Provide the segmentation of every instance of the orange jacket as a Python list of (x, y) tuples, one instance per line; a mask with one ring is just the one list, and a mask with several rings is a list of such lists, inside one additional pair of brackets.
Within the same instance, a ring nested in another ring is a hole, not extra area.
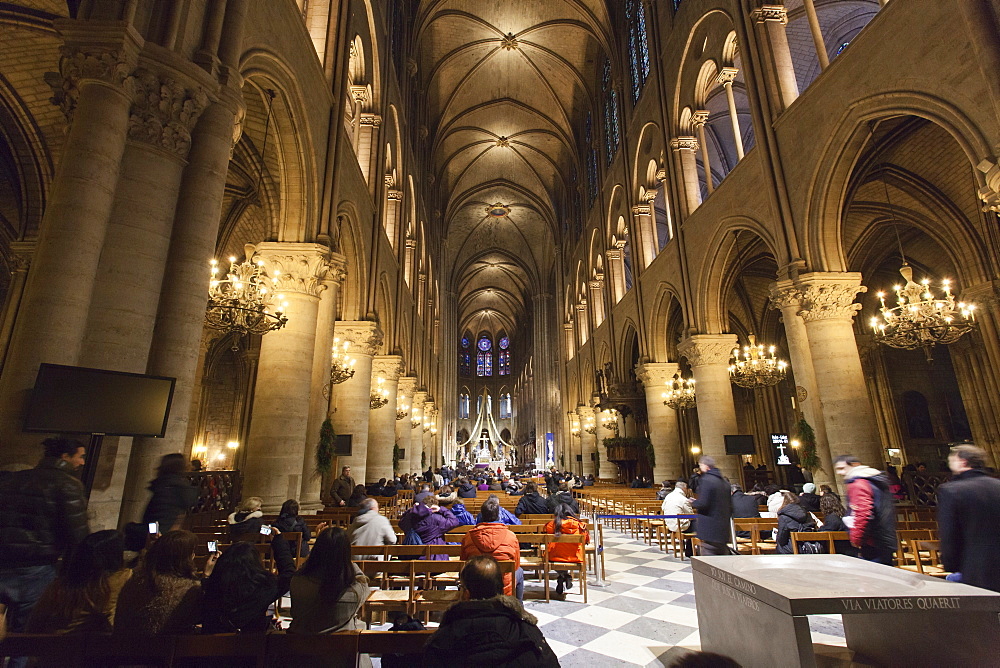
[[(481, 523), (469, 530), (463, 537), (461, 555), (463, 561), (475, 556), (484, 555), (492, 556), (498, 561), (515, 561), (515, 569), (520, 567), (520, 548), (514, 533), (509, 530), (504, 523)], [(514, 586), (512, 574), (504, 574), (505, 595), (514, 595)]]
[[(584, 563), (584, 545), (569, 543), (551, 543), (548, 548), (550, 561), (573, 563)], [(586, 536), (585, 540), (588, 544), (590, 537), (588, 531), (584, 530), (582, 523), (575, 518), (568, 517), (561, 523), (561, 535), (577, 535), (582, 534)], [(555, 523), (553, 519), (547, 523), (544, 529), (545, 533), (555, 534)]]

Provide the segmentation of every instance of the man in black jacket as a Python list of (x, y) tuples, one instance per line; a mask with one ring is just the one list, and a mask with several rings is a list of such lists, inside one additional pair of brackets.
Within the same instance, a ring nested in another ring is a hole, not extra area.
[(692, 505), (699, 515), (696, 524), (696, 532), (701, 544), (701, 556), (708, 556), (730, 554), (727, 544), (730, 539), (730, 523), (732, 516), (732, 508), (730, 486), (716, 467), (714, 459), (708, 456), (702, 456), (699, 460), (700, 475), (697, 496)]
[(483, 555), (470, 558), (460, 575), (465, 595), (470, 599), (454, 604), (445, 612), (438, 629), (425, 646), (424, 655), (424, 666), (462, 665), (471, 666), (488, 666), (492, 668), (535, 666), (541, 668), (558, 667), (560, 663), (537, 626), (537, 619), (525, 610), (523, 606), (516, 598), (503, 595), (504, 589), (502, 575), (497, 561), (492, 557)]
[(1000, 489), (1000, 480), (990, 477), (985, 470), (985, 451), (969, 444), (952, 448), (948, 463), (954, 475), (951, 481), (940, 486), (937, 491), (937, 509), (942, 561), (944, 569), (960, 574), (960, 582), (1000, 592)]
[(51, 438), (43, 441), (44, 456), (37, 467), (7, 475), (0, 484), (0, 601), (8, 605), (7, 619), (9, 631), (22, 632), (30, 612), (46, 587), (56, 577), (56, 562), (89, 534), (86, 492), (76, 473), (85, 464), (85, 448), (78, 440)]
[(515, 510), (515, 515), (519, 517), (524, 514), (546, 514), (550, 512), (546, 499), (538, 492), (536, 481), (529, 481), (525, 486), (525, 490), (523, 495), (519, 501)]

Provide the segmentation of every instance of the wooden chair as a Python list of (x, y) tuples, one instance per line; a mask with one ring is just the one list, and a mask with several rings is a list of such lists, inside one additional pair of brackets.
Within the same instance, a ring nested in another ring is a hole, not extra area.
[(265, 665), (266, 641), (267, 636), (250, 634), (233, 634), (193, 635), (177, 636), (172, 660), (211, 659), (223, 659), (223, 665), (228, 665), (229, 659), (245, 659), (240, 665), (254, 665), (260, 668)]
[(429, 613), (436, 610), (443, 611), (461, 599), (461, 591), (457, 589), (435, 589), (430, 587), (441, 586), (448, 586), (444, 581), (445, 574), (451, 574), (449, 581), (457, 587), (459, 580), (459, 574), (466, 563), (462, 561), (452, 561), (416, 561), (410, 562), (414, 580), (421, 579), (427, 583), (426, 588), (414, 592), (413, 601), (414, 614), (423, 613), (425, 624), (429, 622)]
[(322, 666), (326, 668), (356, 668), (358, 659), (360, 631), (345, 631), (337, 633), (322, 635), (272, 634), (266, 635), (266, 665), (270, 667), (304, 668)]
[(929, 529), (905, 529), (901, 530), (897, 530), (897, 548), (896, 563), (897, 567), (918, 572), (920, 572), (917, 563), (919, 560), (919, 556), (915, 541), (928, 540), (933, 540), (937, 538), (936, 532)]
[(375, 654), (379, 655), (392, 654), (402, 654), (406, 655), (421, 654), (429, 638), (434, 634), (435, 628), (421, 631), (403, 631), (399, 632), (383, 631), (361, 631), (359, 638), (358, 652), (362, 654)]
[(549, 575), (550, 571), (561, 572), (567, 572), (576, 571), (578, 576), (577, 580), (582, 592), (585, 605), (587, 601), (587, 574), (585, 557), (580, 563), (551, 561), (549, 558), (551, 545), (557, 543), (586, 544), (587, 535), (581, 534), (568, 535), (564, 534), (559, 536), (549, 535), (544, 553), (544, 561), (543, 568), (545, 576), (545, 600), (550, 601), (550, 586)]
[(352, 545), (350, 549), (352, 561), (371, 561), (384, 560), (386, 557), (386, 545), (374, 545), (368, 546), (356, 545)]
[(172, 636), (153, 636), (140, 638), (124, 635), (86, 635), (76, 641), (84, 643), (83, 665), (109, 667), (118, 666), (151, 665), (168, 667), (172, 665), (176, 638)]
[(0, 663), (4, 662), (2, 657), (28, 657), (41, 660), (45, 665), (57, 665), (67, 667), (81, 666), (81, 635), (60, 635), (12, 633), (0, 642)]
[(943, 578), (951, 573), (943, 568), (940, 556), (940, 540), (917, 540), (913, 550), (917, 556), (916, 564), (919, 572), (926, 575)]
[[(363, 608), (362, 617), (370, 622), (373, 613), (402, 612), (413, 615), (414, 607), (414, 597), (416, 586), (413, 568), (414, 561), (366, 561), (364, 562), (355, 562), (369, 580), (372, 591)], [(403, 587), (398, 589), (390, 589), (390, 587)]]
[(790, 532), (790, 539), (793, 550), (793, 554), (800, 554), (799, 549), (799, 542), (810, 541), (826, 542), (827, 546), (827, 550), (826, 554), (836, 554), (836, 550), (835, 541), (851, 540), (848, 532)]

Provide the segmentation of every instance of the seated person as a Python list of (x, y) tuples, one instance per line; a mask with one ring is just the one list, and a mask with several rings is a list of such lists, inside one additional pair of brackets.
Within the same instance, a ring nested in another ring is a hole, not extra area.
[(461, 478), (456, 481), (456, 485), (459, 499), (472, 499), (476, 498), (476, 487), (473, 485), (465, 478)]
[(568, 483), (561, 481), (558, 485), (558, 491), (550, 495), (548, 499), (548, 504), (549, 512), (554, 512), (555, 508), (560, 502), (570, 506), (575, 514), (579, 515), (579, 506), (576, 499), (572, 496), (572, 492)]
[(288, 633), (325, 634), (343, 630), (365, 629), (366, 625), (357, 615), (369, 595), (368, 579), (351, 559), (350, 542), (344, 528), (334, 527), (319, 531), (314, 546), (306, 562), (291, 580), (291, 608), (292, 620)]
[(468, 560), (471, 556), (488, 555), (500, 561), (514, 561), (516, 570), (514, 577), (508, 574), (504, 576), (504, 589), (506, 596), (516, 595), (518, 600), (523, 600), (523, 572), (520, 568), (520, 547), (515, 535), (500, 520), (500, 505), (496, 496), (492, 495), (483, 504), (480, 515), (481, 521), (463, 536), (461, 555), (462, 560)]
[(280, 532), (289, 533), (297, 532), (302, 534), (302, 539), (299, 556), (302, 557), (308, 556), (311, 533), (308, 526), (303, 518), (299, 514), (299, 505), (297, 501), (293, 499), (289, 499), (284, 502), (280, 510), (279, 517), (273, 524)]
[[(377, 501), (373, 498), (365, 498), (358, 507), (358, 513), (347, 531), (351, 545), (373, 546), (390, 545), (397, 543), (397, 536), (388, 518), (380, 514)], [(374, 554), (354, 557), (359, 560), (373, 560), (377, 558)]]
[[(522, 524), (521, 520), (509, 511), (501, 506), (499, 507), (499, 521), (506, 525), (520, 525)], [(499, 506), (499, 499), (495, 494), (491, 494), (488, 499), (496, 500)], [(477, 524), (484, 521), (482, 518), (482, 511), (476, 518)]]
[(778, 524), (775, 539), (778, 554), (792, 554), (794, 550), (791, 541), (791, 532), (814, 531), (817, 527), (811, 515), (798, 504), (796, 494), (786, 491), (782, 495), (783, 504), (779, 509), (777, 513)]
[(784, 503), (783, 492), (786, 490), (781, 490), (777, 485), (771, 484), (765, 487), (766, 504), (769, 513), (772, 513), (771, 517), (776, 517), (776, 514)]
[(470, 558), (460, 575), (466, 600), (456, 603), (445, 612), (440, 625), (425, 647), (424, 666), (459, 666), (521, 665), (542, 668), (557, 668), (560, 664), (537, 626), (537, 621), (517, 600), (503, 594), (504, 586), (496, 559), (485, 555)]
[[(567, 504), (560, 504), (555, 508), (554, 519), (545, 525), (544, 531), (555, 536), (566, 535), (584, 535), (588, 544), (590, 540), (590, 536), (584, 525)], [(585, 549), (584, 544), (564, 543), (553, 543), (547, 547), (550, 561), (554, 562), (580, 564), (584, 562)], [(572, 575), (569, 571), (557, 571), (557, 594), (562, 595), (565, 589), (571, 589), (573, 584)]]
[[(735, 484), (731, 485), (733, 518), (756, 518), (760, 517), (759, 507), (761, 496), (757, 494), (745, 494), (740, 486)], [(750, 538), (750, 531), (737, 531), (736, 536), (742, 538)]]
[[(679, 480), (672, 491), (666, 496), (661, 505), (661, 514), (666, 515), (695, 515), (691, 501), (687, 494), (687, 484)], [(683, 533), (689, 530), (692, 523), (691, 519), (666, 518), (664, 522), (668, 530), (672, 532), (680, 529)]]
[(261, 508), (263, 501), (260, 497), (252, 496), (245, 499), (238, 510), (228, 516), (228, 534), (233, 541), (244, 540), (255, 542), (260, 534), (260, 529), (263, 523), (263, 515)]
[(525, 514), (549, 514), (549, 510), (547, 500), (538, 492), (537, 483), (532, 480), (526, 483), (523, 494), (519, 500), (514, 514), (519, 517)]
[(366, 492), (365, 486), (360, 484), (355, 486), (353, 491), (345, 504), (349, 507), (355, 507), (359, 506), (361, 501), (369, 497)]
[[(818, 531), (829, 532), (838, 531), (849, 532), (849, 527), (844, 523), (843, 518), (846, 512), (837, 494), (826, 494), (820, 498), (820, 510), (824, 515), (824, 522)], [(852, 546), (849, 540), (839, 540), (834, 543), (836, 553), (856, 557), (860, 555), (858, 549)]]
[(820, 506), (820, 496), (815, 493), (816, 487), (814, 483), (808, 482), (803, 485), (803, 493), (799, 495), (799, 504), (808, 512), (819, 512)]

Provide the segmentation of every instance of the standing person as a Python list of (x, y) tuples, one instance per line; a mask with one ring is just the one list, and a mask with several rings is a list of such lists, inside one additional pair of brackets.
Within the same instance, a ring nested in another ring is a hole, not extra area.
[(333, 504), (337, 506), (346, 506), (348, 500), (356, 487), (354, 479), (351, 476), (351, 468), (348, 466), (344, 466), (340, 475), (333, 483), (330, 494)]
[(85, 448), (78, 440), (51, 438), (43, 441), (44, 456), (35, 468), (9, 474), (0, 481), (0, 601), (7, 605), (7, 623), (9, 632), (22, 632), (32, 609), (47, 587), (57, 577), (56, 563), (88, 535), (87, 502), (84, 488), (76, 473), (85, 464)]
[(692, 504), (699, 516), (696, 522), (697, 535), (702, 544), (701, 556), (723, 555), (730, 553), (727, 545), (730, 535), (730, 522), (732, 518), (732, 512), (730, 486), (716, 466), (713, 457), (703, 456), (699, 460), (699, 475), (698, 496)]
[(277, 519), (273, 524), (280, 532), (287, 533), (293, 533), (297, 532), (302, 534), (302, 539), (299, 556), (304, 557), (308, 556), (309, 550), (309, 542), (311, 538), (311, 533), (307, 524), (303, 518), (299, 515), (300, 507), (298, 502), (294, 499), (288, 499), (282, 505)]
[[(566, 535), (584, 535), (587, 544), (590, 540), (590, 536), (584, 525), (570, 506), (561, 503), (556, 506), (553, 519), (545, 525), (544, 532), (555, 536)], [(551, 543), (547, 548), (549, 556), (549, 561), (563, 563), (583, 564), (585, 548), (584, 543)], [(557, 594), (562, 595), (564, 588), (568, 590), (572, 588), (573, 584), (572, 574), (567, 571), (557, 571)]]
[(970, 444), (953, 447), (947, 462), (954, 475), (951, 481), (940, 486), (937, 491), (937, 511), (941, 544), (941, 554), (944, 569), (961, 575), (960, 582), (1000, 592), (1000, 501), (1000, 480), (990, 477), (985, 470), (986, 452)]
[(835, 472), (844, 478), (850, 520), (844, 520), (850, 528), (850, 538), (853, 546), (859, 548), (862, 559), (891, 566), (896, 546), (896, 522), (894, 505), (887, 478), (884, 474), (873, 468), (863, 465), (854, 455), (840, 455), (834, 461)]
[(481, 511), (481, 522), (464, 534), (462, 542), (461, 558), (464, 562), (474, 556), (487, 555), (499, 561), (513, 561), (515, 565), (515, 574), (504, 574), (504, 593), (508, 596), (516, 596), (518, 600), (523, 600), (523, 572), (520, 567), (520, 548), (516, 536), (500, 520), (500, 505), (498, 499), (492, 495), (483, 504)]
[(692, 474), (689, 479), (687, 484), (692, 493), (697, 494), (701, 478), (701, 472), (700, 467), (695, 467)]
[(161, 534), (174, 529), (180, 529), (187, 514), (198, 500), (198, 490), (184, 474), (189, 471), (189, 463), (181, 453), (170, 453), (162, 457), (157, 472), (156, 478), (150, 482), (149, 488), (152, 492), (152, 496), (145, 510), (142, 521), (144, 524), (158, 522)]

